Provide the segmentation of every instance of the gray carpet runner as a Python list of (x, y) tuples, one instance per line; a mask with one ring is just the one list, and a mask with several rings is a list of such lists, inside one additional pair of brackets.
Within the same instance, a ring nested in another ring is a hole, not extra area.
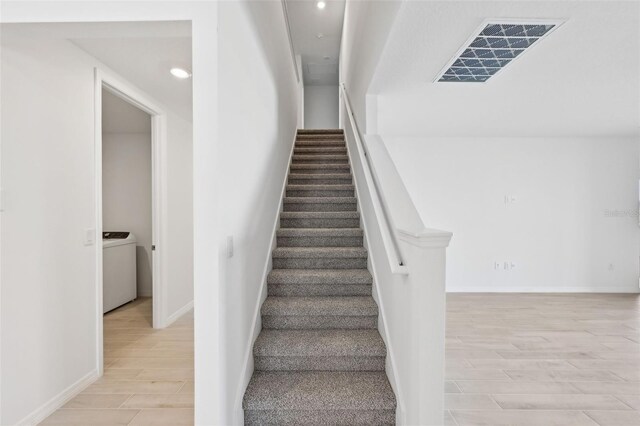
[(335, 129), (317, 130), (299, 130), (289, 174), (277, 238), (277, 247), (273, 252), (273, 269), (268, 276), (268, 296), (261, 309), (263, 328), (253, 347), (255, 370), (244, 396), (243, 405), (246, 425), (395, 425), (396, 400), (385, 373), (386, 347), (377, 330), (378, 308), (372, 296), (372, 277), (367, 268), (367, 252), (363, 245), (363, 235), (343, 132)]

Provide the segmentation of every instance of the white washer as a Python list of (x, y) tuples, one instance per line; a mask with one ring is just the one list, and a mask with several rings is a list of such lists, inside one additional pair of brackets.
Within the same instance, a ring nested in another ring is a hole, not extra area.
[(136, 257), (136, 239), (132, 232), (103, 232), (103, 314), (137, 298)]

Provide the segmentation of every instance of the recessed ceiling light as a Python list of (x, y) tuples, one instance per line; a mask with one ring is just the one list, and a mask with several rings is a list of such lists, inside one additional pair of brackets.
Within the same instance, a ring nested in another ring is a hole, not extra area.
[(317, 8), (320, 9), (324, 9), (326, 6), (326, 2), (324, 1), (318, 1), (317, 4)]
[(181, 68), (175, 67), (170, 69), (170, 73), (175, 77), (179, 79), (186, 79), (190, 77), (191, 77), (191, 73)]

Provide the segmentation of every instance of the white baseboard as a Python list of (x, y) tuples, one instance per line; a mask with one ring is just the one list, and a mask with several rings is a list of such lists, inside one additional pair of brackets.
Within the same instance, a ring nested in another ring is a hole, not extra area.
[(522, 287), (506, 286), (451, 286), (446, 289), (446, 293), (639, 293), (640, 289), (632, 286), (599, 286), (595, 287), (579, 286), (526, 286)]
[(261, 329), (261, 306), (266, 298), (267, 284), (267, 278), (269, 273), (272, 268), (272, 252), (276, 245), (276, 238), (279, 227), (280, 212), (283, 210), (283, 204), (289, 172), (291, 164), (297, 136), (297, 130), (296, 128), (289, 156), (289, 160), (282, 186), (280, 197), (280, 201), (273, 226), (270, 248), (268, 252), (261, 281), (261, 289), (255, 305), (252, 320), (252, 327), (248, 337), (247, 348), (243, 357), (243, 364), (239, 384), (234, 403), (234, 425), (240, 425), (244, 424), (242, 405), (244, 394), (254, 370), (253, 355), (253, 345)]
[(172, 314), (168, 317), (164, 323), (164, 327), (168, 327), (181, 317), (192, 309), (193, 309), (194, 304), (193, 300), (192, 300)]
[(24, 426), (29, 426), (36, 425), (41, 422), (54, 412), (65, 404), (99, 378), (97, 370), (94, 370), (89, 373), (71, 385), (21, 420), (17, 425)]

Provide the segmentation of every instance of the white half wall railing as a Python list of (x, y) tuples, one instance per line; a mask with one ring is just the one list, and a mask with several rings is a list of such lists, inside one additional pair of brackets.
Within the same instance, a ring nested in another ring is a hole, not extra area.
[(445, 296), (445, 279), (446, 249), (452, 237), (451, 233), (425, 227), (380, 137), (376, 135), (361, 136), (345, 86), (340, 84), (341, 114), (345, 117), (344, 129), (369, 256), (370, 269), (374, 278), (374, 297), (380, 309), (379, 330), (387, 346), (388, 353), (386, 370), (398, 402), (397, 425), (443, 425), (444, 407)]

